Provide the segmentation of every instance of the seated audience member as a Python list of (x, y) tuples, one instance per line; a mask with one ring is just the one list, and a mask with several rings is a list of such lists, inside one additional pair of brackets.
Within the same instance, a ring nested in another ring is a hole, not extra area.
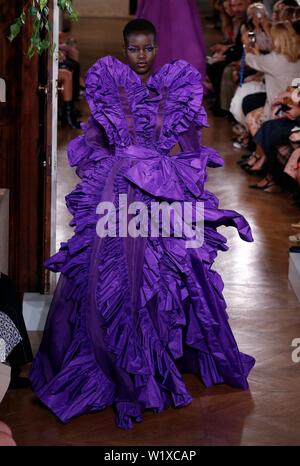
[[(266, 55), (261, 55), (257, 49), (249, 45), (249, 40), (247, 35), (243, 35), (243, 40), (245, 45), (246, 57), (246, 62), (252, 67), (259, 71), (264, 72), (265, 76), (266, 90), (267, 97), (265, 106), (257, 109), (247, 114), (246, 121), (247, 125), (252, 136), (255, 136), (262, 123), (272, 118), (272, 103), (276, 97), (288, 86), (295, 76), (300, 76), (300, 56), (299, 39), (291, 24), (287, 22), (280, 22), (273, 25), (271, 29), (271, 34), (274, 46), (273, 51)], [(262, 163), (257, 164), (259, 157), (255, 154), (248, 160), (246, 168), (258, 170)]]
[[(17, 328), (12, 320), (7, 316), (5, 312), (0, 311), (0, 404), (10, 384), (11, 370), (8, 360), (9, 356), (17, 345), (21, 342), (22, 338)], [(10, 428), (5, 423), (0, 420), (0, 446), (15, 446), (16, 444), (12, 437), (12, 433)]]
[(275, 99), (273, 106), (274, 112), (278, 117), (263, 123), (261, 127), (256, 134), (254, 139), (257, 145), (257, 154), (258, 160), (257, 165), (257, 169), (263, 169), (268, 173), (263, 179), (256, 184), (251, 186), (265, 191), (272, 192), (277, 189), (275, 175), (278, 167), (277, 152), (278, 147), (284, 145), (289, 145), (298, 136), (292, 136), (291, 133), (295, 127), (300, 125), (300, 104), (293, 99), (293, 91), (290, 87), (288, 91), (283, 93)]
[(215, 115), (219, 116), (223, 116), (224, 112), (222, 112), (221, 103), (221, 86), (223, 74), (226, 67), (232, 63), (240, 60), (243, 53), (243, 45), (241, 39), (240, 27), (247, 21), (247, 9), (250, 3), (249, 0), (230, 0), (230, 5), (234, 15), (236, 28), (234, 40), (233, 44), (217, 44), (212, 48), (213, 56), (213, 60), (207, 67), (207, 74), (213, 89), (215, 100), (212, 110)]
[[(3, 332), (5, 329), (5, 317), (7, 322), (11, 321), (21, 336), (21, 340), (13, 347), (7, 356), (6, 360), (11, 368), (11, 379), (10, 388), (21, 388), (30, 386), (29, 378), (20, 376), (24, 367), (32, 361), (33, 357), (31, 347), (26, 328), (22, 312), (22, 303), (17, 294), (12, 280), (6, 274), (0, 273), (0, 311), (2, 312), (3, 324), (1, 326)], [(7, 349), (11, 347), (8, 345)], [(4, 335), (3, 340), (5, 341)]]

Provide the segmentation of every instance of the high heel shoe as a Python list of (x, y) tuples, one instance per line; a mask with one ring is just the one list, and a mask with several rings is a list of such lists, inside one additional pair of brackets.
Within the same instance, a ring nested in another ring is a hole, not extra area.
[(248, 161), (249, 159), (250, 158), (252, 154), (243, 154), (240, 159), (236, 162), (239, 166), (240, 165), (247, 163), (247, 159)]
[[(256, 153), (252, 153), (248, 160), (247, 158), (245, 162), (240, 165), (242, 169), (244, 169), (246, 171), (252, 170), (250, 169), (253, 168), (260, 159)], [(252, 164), (248, 162), (252, 162), (253, 159), (254, 163)]]
[[(281, 190), (281, 188), (277, 185), (273, 179), (266, 179), (264, 184), (260, 185), (259, 184), (260, 182), (256, 184), (250, 185), (249, 184), (249, 188), (254, 189), (262, 190), (266, 192), (280, 192)], [(263, 181), (262, 179), (261, 181)]]
[(257, 160), (254, 164), (249, 167), (245, 167), (245, 171), (251, 175), (255, 175), (259, 174), (259, 175), (263, 173), (264, 172), (265, 162), (265, 158), (263, 157), (261, 157), (257, 159)]
[(273, 193), (278, 193), (282, 192), (282, 188), (274, 182), (273, 182), (268, 186), (263, 189), (264, 192)]

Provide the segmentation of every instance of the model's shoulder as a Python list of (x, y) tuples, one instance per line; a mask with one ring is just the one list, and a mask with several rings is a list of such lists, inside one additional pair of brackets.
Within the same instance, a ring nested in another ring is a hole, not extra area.
[(153, 77), (155, 81), (156, 80), (164, 81), (164, 83), (167, 87), (173, 85), (171, 84), (176, 82), (179, 78), (182, 84), (186, 83), (186, 85), (193, 83), (197, 83), (199, 86), (201, 82), (201, 75), (197, 69), (192, 65), (186, 61), (181, 59), (178, 59), (164, 65), (158, 70), (156, 72)]
[(95, 73), (99, 74), (108, 71), (115, 73), (114, 72), (118, 71), (122, 72), (127, 66), (115, 57), (108, 55), (109, 56), (102, 57), (97, 60), (89, 69), (87, 73), (87, 77), (90, 73)]
[(162, 66), (161, 69), (168, 68), (174, 70), (175, 73), (177, 69), (179, 71), (186, 69), (188, 69), (195, 72), (200, 74), (196, 68), (188, 62), (186, 60), (180, 59), (175, 59), (169, 63)]

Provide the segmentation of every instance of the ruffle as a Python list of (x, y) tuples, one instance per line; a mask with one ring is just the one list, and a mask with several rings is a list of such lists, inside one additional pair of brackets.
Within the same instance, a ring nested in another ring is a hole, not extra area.
[[(102, 410), (113, 403), (115, 399), (116, 387), (112, 380), (108, 378), (97, 363), (84, 324), (84, 313), (88, 311), (84, 298), (84, 294), (81, 289), (77, 296), (72, 291), (78, 289), (78, 285), (74, 283), (69, 278), (69, 296), (64, 298), (67, 306), (70, 301), (70, 296), (73, 295), (72, 303), (74, 308), (73, 312), (73, 316), (70, 317), (69, 324), (73, 326), (73, 332), (72, 339), (62, 359), (58, 370), (49, 381), (46, 373), (48, 368), (44, 358), (44, 352), (40, 350), (33, 362), (30, 377), (33, 389), (37, 394), (42, 402), (50, 408), (62, 422), (67, 422), (74, 417), (89, 411), (90, 412)], [(75, 299), (80, 302), (81, 308), (76, 308)], [(48, 352), (55, 349), (44, 348)]]
[(171, 156), (153, 149), (149, 149), (139, 146), (131, 145), (125, 148), (116, 148), (115, 156), (125, 159), (132, 160), (132, 164), (124, 174), (125, 178), (145, 192), (162, 200), (179, 200), (188, 199), (188, 196), (193, 198), (202, 200), (202, 196), (205, 182), (207, 178), (206, 167), (208, 166), (215, 167), (223, 165), (223, 160), (218, 153), (211, 149), (202, 147), (198, 150)]
[[(223, 285), (221, 277), (210, 268), (219, 250), (227, 250), (226, 239), (215, 230), (221, 224), (237, 226), (241, 236), (248, 241), (252, 239), (249, 226), (242, 216), (233, 211), (218, 210), (218, 198), (204, 190), (199, 197), (205, 204), (205, 241), (198, 254), (186, 249), (184, 240), (160, 239), (148, 238), (144, 253), (143, 276), (140, 288), (139, 304), (133, 316), (124, 248), (123, 238), (105, 238), (102, 243), (101, 254), (91, 261), (91, 256), (96, 234), (96, 207), (107, 184), (113, 183), (113, 193), (127, 192), (128, 186), (127, 175), (131, 167), (126, 160), (119, 171), (111, 175), (118, 158), (109, 157), (107, 151), (99, 151), (97, 156), (92, 152), (84, 152), (90, 163), (80, 183), (67, 197), (67, 204), (72, 216), (76, 234), (45, 264), (52, 270), (62, 272), (72, 284), (64, 292), (64, 299), (82, 302), (86, 299), (90, 270), (97, 261), (98, 269), (96, 296), (96, 307), (103, 320), (104, 340), (107, 352), (112, 355), (117, 369), (130, 375), (133, 385), (131, 399), (119, 400), (116, 396), (106, 397), (104, 393), (108, 383), (113, 383), (109, 379), (97, 390), (87, 382), (90, 389), (83, 408), (82, 400), (62, 407), (62, 391), (66, 378), (72, 381), (72, 386), (81, 386), (82, 347), (88, 346), (88, 337), (85, 333), (75, 336), (66, 358), (66, 365), (52, 381), (41, 390), (34, 388), (41, 398), (64, 422), (81, 413), (114, 404), (116, 411), (116, 421), (118, 426), (126, 429), (131, 427), (133, 419), (139, 423), (146, 408), (159, 413), (168, 406), (186, 406), (192, 401), (179, 371), (191, 371), (199, 373), (206, 387), (218, 383), (227, 383), (240, 388), (247, 388), (247, 375), (254, 363), (253, 358), (240, 354), (227, 323), (226, 307), (222, 294)], [(86, 160), (74, 156), (86, 143), (78, 137), (70, 146), (69, 158), (71, 163), (86, 164)], [(222, 163), (215, 153), (205, 148), (204, 162)], [(97, 363), (93, 357), (91, 348), (87, 368), (92, 375), (97, 371)], [(137, 185), (136, 189), (141, 188), (140, 196), (146, 203), (152, 200), (152, 195)], [(219, 335), (221, 330), (230, 343), (226, 349), (220, 344)], [(42, 363), (39, 355), (33, 369), (34, 374), (41, 371)], [(215, 318), (211, 317), (211, 306), (215, 308)], [(91, 312), (87, 304), (81, 312)], [(81, 318), (76, 312), (73, 318), (75, 322)], [(112, 393), (112, 384), (108, 393)], [(104, 377), (100, 370), (99, 377)]]
[[(134, 381), (135, 401), (135, 411), (141, 413), (146, 409), (151, 409), (156, 412), (160, 412), (169, 405), (180, 406), (189, 404), (192, 399), (187, 390), (173, 359), (166, 350), (169, 335), (161, 335), (151, 320), (147, 306), (140, 305), (134, 314), (131, 304), (131, 298), (128, 294), (129, 287), (124, 272), (126, 265), (122, 251), (122, 242), (117, 238), (107, 238), (101, 258), (99, 281), (96, 294), (97, 300), (97, 306), (104, 319), (105, 341), (108, 351), (113, 355), (117, 366), (130, 374)], [(173, 312), (173, 308), (169, 309), (173, 298), (170, 290), (168, 294), (169, 304), (166, 300), (168, 296), (159, 295), (160, 305), (157, 311), (166, 320), (166, 315)], [(121, 427), (128, 426), (131, 414), (122, 408), (119, 412), (119, 406), (117, 402), (118, 423)], [(164, 329), (164, 322), (160, 321), (160, 327)], [(161, 312), (165, 304), (165, 313)], [(134, 405), (132, 401), (130, 408)]]
[[(143, 85), (140, 79), (130, 68), (111, 56), (107, 56), (97, 61), (89, 70), (85, 78), (86, 88), (86, 98), (92, 114), (94, 118), (105, 130), (109, 143), (121, 146), (128, 146), (131, 142), (130, 130), (124, 116), (124, 109), (121, 103), (120, 94), (120, 88), (125, 88), (129, 104), (133, 111), (134, 121), (144, 128), (144, 131), (148, 132), (149, 121), (149, 113), (145, 112), (144, 104), (149, 94), (147, 87)], [(155, 124), (153, 118), (152, 126)]]
[(62, 272), (70, 277), (74, 277), (77, 284), (84, 282), (87, 278), (89, 255), (95, 232), (95, 228), (98, 218), (96, 211), (96, 207), (100, 201), (105, 184), (107, 179), (107, 175), (114, 165), (115, 161), (106, 148), (99, 147), (96, 151), (86, 143), (86, 136), (82, 135), (72, 140), (68, 147), (68, 158), (71, 166), (76, 166), (76, 171), (81, 179), (73, 191), (66, 196), (66, 204), (69, 211), (73, 217), (70, 223), (74, 228), (74, 236), (67, 241), (62, 243), (59, 252), (49, 258), (45, 263), (45, 267), (55, 272)]
[[(129, 67), (113, 57), (109, 56), (100, 59), (90, 68), (86, 76), (86, 97), (93, 117), (105, 130), (109, 143), (118, 145), (122, 147), (126, 147), (133, 143), (140, 144), (147, 148), (153, 146), (153, 139), (156, 128), (157, 108), (159, 103), (163, 98), (163, 89), (168, 89), (164, 110), (164, 117), (159, 140), (155, 146), (161, 150), (168, 151), (177, 143), (179, 134), (188, 130), (192, 123), (198, 128), (208, 125), (206, 112), (202, 104), (203, 90), (199, 72), (192, 66), (183, 60), (178, 60), (164, 66), (151, 76), (146, 87), (140, 79)], [(135, 130), (135, 139), (134, 141), (125, 117), (124, 107), (121, 103), (120, 88), (125, 88), (129, 105), (131, 109)]]
[(174, 62), (165, 65), (156, 73), (150, 78), (148, 86), (160, 92), (165, 88), (167, 91), (167, 97), (164, 109), (164, 120), (158, 145), (160, 149), (168, 151), (178, 142), (178, 135), (183, 132), (187, 131), (193, 123), (198, 128), (208, 126), (207, 116), (204, 108), (202, 104), (203, 92), (200, 73), (191, 65), (183, 60), (175, 60)]
[[(153, 323), (149, 315), (147, 304), (138, 300), (136, 307), (132, 297), (129, 292), (130, 286), (128, 279), (128, 273), (124, 273), (128, 267), (124, 250), (124, 240), (120, 238), (109, 238), (105, 238), (101, 254), (101, 259), (98, 268), (99, 274), (96, 294), (97, 308), (104, 320), (103, 327), (105, 331), (105, 341), (108, 351), (113, 355), (117, 366), (132, 375), (136, 402), (126, 403), (116, 403), (118, 425), (127, 428), (131, 426), (131, 412), (137, 413), (132, 418), (138, 418), (145, 409), (151, 409), (158, 413), (170, 405), (181, 406), (189, 404), (192, 400), (189, 394), (173, 359), (166, 349), (168, 342), (168, 335), (162, 335)], [(167, 288), (157, 296), (159, 301), (158, 312), (162, 315), (172, 315), (177, 306), (173, 305), (172, 291)], [(116, 192), (124, 192), (127, 182), (120, 172), (114, 182)], [(146, 259), (151, 250), (147, 245), (145, 252), (145, 276), (148, 281)], [(156, 283), (152, 281), (151, 285), (156, 289), (159, 278), (157, 277)], [(163, 320), (159, 319), (162, 331), (164, 326)], [(174, 298), (180, 303), (181, 296)], [(178, 277), (177, 277), (178, 286), (182, 286)], [(142, 284), (141, 290), (145, 289)]]

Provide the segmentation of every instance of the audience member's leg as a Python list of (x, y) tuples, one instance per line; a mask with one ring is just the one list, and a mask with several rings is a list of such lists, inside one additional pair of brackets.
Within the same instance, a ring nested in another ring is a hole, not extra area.
[(63, 126), (67, 125), (75, 129), (80, 129), (80, 122), (77, 121), (74, 111), (73, 98), (73, 77), (72, 72), (66, 69), (59, 69), (58, 79), (63, 85), (63, 107), (62, 122)]
[(260, 145), (268, 160), (272, 160), (276, 146), (282, 145), (289, 144), (289, 139), (290, 133), (292, 128), (296, 126), (296, 122), (295, 121), (283, 118), (278, 119), (270, 120), (262, 124), (260, 128), (257, 132), (254, 138), (255, 142)]
[(289, 144), (289, 138), (291, 129), (295, 126), (295, 121), (287, 119), (281, 118), (279, 119), (271, 120), (263, 123), (261, 127), (257, 132), (254, 139), (257, 144), (257, 146), (263, 155), (260, 160), (263, 160), (264, 168), (267, 172), (267, 176), (255, 185), (250, 186), (252, 187), (256, 187), (272, 192), (276, 189), (276, 182), (282, 175), (283, 168), (279, 163), (277, 156), (277, 147), (282, 145)]
[(220, 94), (222, 78), (224, 70), (228, 63), (225, 61), (220, 61), (222, 62), (218, 62), (211, 64), (210, 63), (207, 67), (207, 74), (213, 86), (214, 91), (215, 95), (215, 103), (214, 107), (217, 109), (221, 108), (220, 107)]
[(236, 90), (237, 86), (233, 80), (232, 75), (232, 65), (230, 64), (225, 67), (223, 74), (220, 95), (220, 103), (221, 109), (222, 109), (229, 112), (231, 102)]
[(264, 92), (260, 92), (252, 94), (251, 94), (244, 97), (242, 103), (242, 109), (245, 116), (249, 113), (256, 109), (265, 105), (266, 99), (266, 93)]

